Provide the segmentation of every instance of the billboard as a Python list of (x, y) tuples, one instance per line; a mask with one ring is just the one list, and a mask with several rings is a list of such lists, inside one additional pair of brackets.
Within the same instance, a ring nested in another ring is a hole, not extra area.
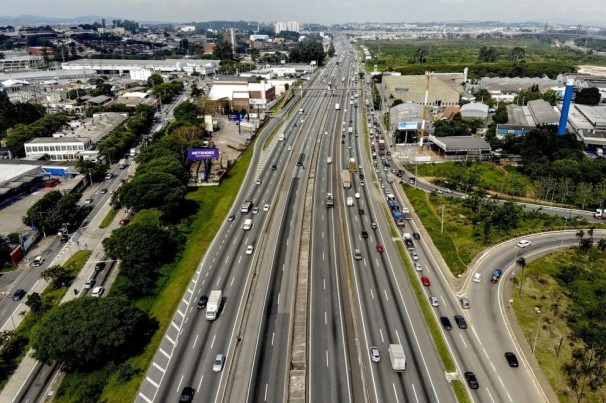
[(194, 149), (188, 149), (188, 160), (213, 159), (219, 159), (219, 150), (216, 148), (196, 148)]
[(418, 128), (418, 122), (399, 122), (398, 125), (398, 130), (417, 130)]

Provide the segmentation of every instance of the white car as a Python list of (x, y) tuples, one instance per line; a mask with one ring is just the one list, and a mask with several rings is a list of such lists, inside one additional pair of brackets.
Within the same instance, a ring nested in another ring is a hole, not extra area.
[(517, 244), (517, 245), (519, 248), (523, 248), (527, 247), (531, 245), (531, 242), (527, 240), (520, 240)]
[(223, 355), (224, 354), (217, 354), (217, 355), (213, 363), (213, 372), (218, 372), (222, 371), (225, 359)]
[(437, 307), (439, 306), (439, 302), (438, 298), (434, 296), (430, 296), (429, 298), (430, 302), (433, 307)]
[(356, 199), (360, 199), (360, 193), (355, 193), (354, 196)]
[(362, 259), (362, 255), (359, 249), (355, 249), (354, 252), (354, 259), (356, 260), (360, 260)]
[(252, 255), (254, 251), (254, 247), (253, 245), (249, 245), (246, 250), (246, 254), (248, 255)]
[(289, 145), (287, 148), (288, 151), (291, 151), (292, 150), (292, 146)]
[(264, 213), (265, 212), (268, 212), (270, 208), (269, 204), (265, 204), (263, 208)]
[(472, 282), (480, 283), (481, 281), (482, 276), (481, 273), (475, 273), (472, 280), (474, 281)]
[(261, 185), (262, 181), (261, 179), (257, 179), (256, 182), (257, 185)]
[(32, 264), (34, 267), (38, 267), (42, 265), (44, 263), (45, 259), (41, 256), (36, 256), (38, 257), (35, 257), (32, 263)]
[(100, 286), (98, 286), (94, 288), (91, 294), (92, 297), (100, 297), (102, 296), (104, 292), (104, 288)]
[(259, 210), (259, 208), (255, 206), (254, 208), (253, 206), (252, 213), (253, 214), (258, 214)]

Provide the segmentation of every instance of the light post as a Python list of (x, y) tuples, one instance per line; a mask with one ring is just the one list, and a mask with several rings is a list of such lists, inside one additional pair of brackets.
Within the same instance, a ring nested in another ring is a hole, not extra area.
[(441, 211), (441, 234), (443, 233), (444, 223), (444, 216), (445, 206), (443, 205), (439, 205), (438, 207)]
[(540, 309), (540, 307), (536, 306), (534, 309), (537, 313), (539, 315), (538, 317), (536, 330), (533, 344), (532, 351), (533, 355), (535, 355), (535, 351), (537, 342), (539, 329), (541, 320), (542, 313)]

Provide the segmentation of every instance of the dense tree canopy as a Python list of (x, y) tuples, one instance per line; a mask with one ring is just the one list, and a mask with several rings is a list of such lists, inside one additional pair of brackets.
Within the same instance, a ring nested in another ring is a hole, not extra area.
[(178, 208), (186, 192), (186, 188), (178, 178), (170, 174), (162, 172), (139, 174), (130, 181), (122, 185), (115, 194), (118, 199), (120, 205), (136, 211), (151, 208), (157, 208), (168, 215), (174, 213)]
[(24, 103), (12, 103), (9, 99), (5, 91), (0, 91), (0, 138), (8, 129), (20, 124), (28, 125), (36, 121), (44, 116), (44, 107), (38, 104)]
[(25, 156), (25, 153), (23, 145), (28, 141), (37, 137), (50, 137), (62, 127), (67, 121), (67, 116), (62, 114), (57, 114), (55, 115), (47, 115), (30, 124), (19, 124), (13, 128), (7, 130), (6, 139), (7, 147), (11, 150), (13, 154), (19, 157)]
[(491, 47), (483, 46), (482, 46), (479, 51), (479, 55), (478, 60), (482, 62), (493, 62), (497, 61), (498, 57), (497, 51), (495, 47), (489, 46)]
[(73, 193), (64, 195), (60, 192), (55, 190), (48, 193), (30, 207), (23, 219), (23, 223), (29, 226), (33, 226), (47, 234), (54, 232), (60, 228), (62, 224), (70, 222), (77, 209), (77, 203), (80, 197), (78, 193)]
[(142, 223), (136, 222), (114, 230), (111, 236), (103, 240), (103, 246), (108, 255), (114, 259), (121, 259), (123, 265), (133, 266), (137, 265), (146, 266), (150, 269), (155, 269), (171, 259), (174, 254), (174, 245), (167, 232), (160, 228), (154, 223)]
[(78, 298), (60, 305), (47, 313), (38, 326), (32, 340), (32, 345), (37, 359), (47, 364), (58, 362), (63, 364), (63, 369), (67, 371), (91, 371), (111, 362), (119, 362), (130, 356), (144, 345), (157, 327), (157, 322), (148, 317), (145, 313), (123, 298)]
[(229, 42), (222, 40), (224, 41), (217, 42), (213, 51), (213, 56), (220, 60), (233, 60), (234, 56), (232, 46)]
[(323, 64), (325, 56), (326, 55), (323, 48), (322, 43), (312, 39), (307, 38), (302, 41), (297, 43), (290, 51), (290, 58), (291, 62), (298, 63), (309, 63), (316, 60), (318, 66)]
[(601, 99), (601, 95), (599, 89), (595, 87), (591, 87), (589, 88), (584, 88), (577, 92), (575, 99), (575, 103), (579, 104), (590, 105), (594, 106), (599, 104)]

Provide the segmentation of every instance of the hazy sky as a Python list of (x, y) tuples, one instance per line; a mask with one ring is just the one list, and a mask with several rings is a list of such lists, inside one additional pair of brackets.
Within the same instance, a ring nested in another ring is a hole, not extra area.
[(219, 20), (241, 20), (265, 22), (295, 20), (301, 22), (335, 23), (354, 22), (404, 22), (423, 21), (496, 20), (506, 22), (533, 21), (570, 24), (580, 23), (606, 25), (606, 0), (434, 0), (430, 1), (416, 0), (227, 0), (220, 1), (204, 0), (0, 0), (0, 15), (15, 16), (24, 14), (67, 18), (86, 15), (100, 15), (140, 21), (168, 21), (181, 22)]

